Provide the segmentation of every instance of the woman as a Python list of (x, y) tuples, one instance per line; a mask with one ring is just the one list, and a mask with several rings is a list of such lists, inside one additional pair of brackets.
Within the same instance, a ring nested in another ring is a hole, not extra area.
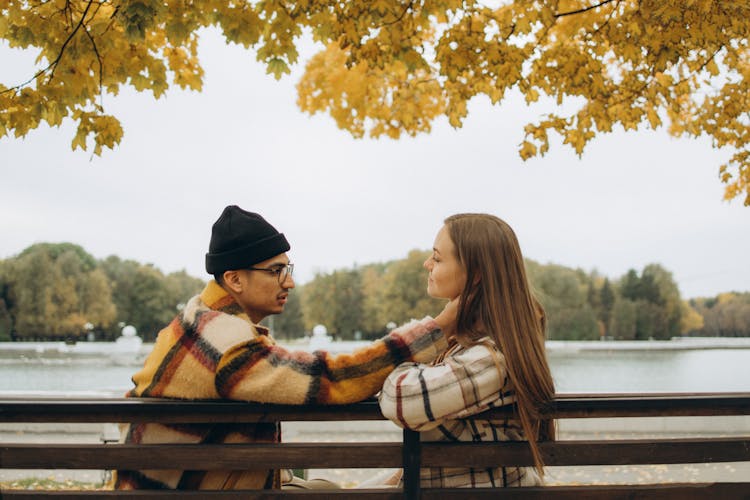
[[(545, 354), (543, 310), (531, 293), (520, 248), (513, 230), (499, 218), (484, 214), (460, 214), (449, 217), (436, 236), (432, 255), (423, 263), (429, 274), (427, 291), (430, 296), (448, 299), (458, 307), (457, 324), (447, 350), (431, 365), (410, 362), (401, 364), (388, 377), (379, 397), (381, 412), (401, 427), (421, 431), (421, 441), (529, 441), (536, 467), (450, 468), (421, 470), (422, 487), (489, 487), (532, 486), (542, 484), (543, 464), (536, 440), (554, 440), (554, 421), (544, 418), (542, 411), (554, 396), (554, 386)], [(491, 419), (477, 415), (490, 408), (515, 404), (514, 417)]]

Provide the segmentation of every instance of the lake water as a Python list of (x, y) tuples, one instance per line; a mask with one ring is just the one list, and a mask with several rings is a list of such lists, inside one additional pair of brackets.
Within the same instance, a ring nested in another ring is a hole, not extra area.
[[(548, 355), (558, 393), (633, 393), (656, 392), (750, 392), (750, 341), (747, 348), (688, 348), (659, 348), (661, 344), (655, 344), (653, 349), (638, 348), (632, 351), (624, 344), (613, 343), (614, 347), (604, 349), (600, 343), (588, 344), (594, 347), (581, 349), (577, 343), (556, 343), (548, 349)], [(0, 345), (0, 394), (40, 394), (51, 393), (105, 395), (120, 396), (133, 386), (129, 379), (139, 368), (141, 361), (125, 360), (90, 351), (81, 353), (42, 349), (23, 352), (4, 349)], [(352, 350), (356, 343), (335, 344), (339, 351)]]

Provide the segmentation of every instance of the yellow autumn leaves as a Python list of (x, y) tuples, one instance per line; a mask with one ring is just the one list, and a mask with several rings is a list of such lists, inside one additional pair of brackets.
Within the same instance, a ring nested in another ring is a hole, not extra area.
[(416, 70), (410, 72), (406, 63), (402, 61), (393, 62), (387, 69), (380, 69), (365, 60), (346, 67), (347, 54), (336, 44), (331, 44), (323, 51), (315, 55), (308, 64), (306, 73), (297, 86), (299, 96), (298, 103), (301, 109), (311, 112), (327, 108), (338, 126), (349, 131), (356, 137), (362, 137), (369, 126), (369, 133), (373, 136), (385, 135), (397, 139), (403, 131), (413, 136), (421, 132), (429, 132), (432, 120), (445, 111), (445, 102), (441, 95), (438, 83), (430, 80), (424, 72)]
[(197, 57), (199, 29), (212, 26), (221, 30), (228, 41), (252, 48), (269, 73), (280, 79), (298, 59), (297, 46), (303, 33), (309, 33), (322, 49), (308, 61), (298, 87), (298, 105), (308, 113), (326, 112), (355, 137), (428, 133), (434, 120), (444, 115), (454, 127), (460, 127), (473, 97), (483, 95), (500, 105), (510, 89), (518, 89), (529, 104), (545, 96), (560, 104), (526, 127), (518, 151), (523, 159), (547, 153), (550, 133), (557, 134), (580, 155), (599, 133), (666, 126), (672, 135), (709, 136), (716, 147), (727, 147), (736, 153), (719, 171), (728, 199), (740, 197), (750, 206), (750, 50), (749, 46), (750, 2), (705, 0), (500, 0), (496, 1), (424, 0), (283, 1), (101, 0), (0, 0), (0, 37), (13, 47), (36, 48), (41, 72), (27, 82), (0, 83), (0, 134), (22, 136), (45, 120), (54, 127), (67, 117), (79, 123), (73, 146), (85, 148), (92, 139), (97, 152), (117, 144), (122, 134), (101, 107), (101, 96), (126, 85), (161, 96), (172, 84), (200, 91), (204, 74)]

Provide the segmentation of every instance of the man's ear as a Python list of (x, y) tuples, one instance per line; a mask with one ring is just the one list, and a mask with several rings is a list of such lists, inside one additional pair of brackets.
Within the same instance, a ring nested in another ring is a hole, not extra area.
[(240, 277), (240, 272), (236, 270), (228, 270), (223, 273), (224, 284), (235, 293), (240, 293), (242, 290), (242, 283)]

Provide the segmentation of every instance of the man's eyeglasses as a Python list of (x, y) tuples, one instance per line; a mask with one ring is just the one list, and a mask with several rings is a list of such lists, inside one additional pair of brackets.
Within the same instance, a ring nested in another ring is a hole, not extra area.
[(258, 268), (252, 267), (246, 268), (247, 270), (258, 271), (263, 271), (277, 276), (279, 284), (281, 284), (285, 282), (287, 278), (292, 276), (294, 267), (294, 264), (290, 263), (285, 265), (276, 265), (271, 267), (265, 268)]

